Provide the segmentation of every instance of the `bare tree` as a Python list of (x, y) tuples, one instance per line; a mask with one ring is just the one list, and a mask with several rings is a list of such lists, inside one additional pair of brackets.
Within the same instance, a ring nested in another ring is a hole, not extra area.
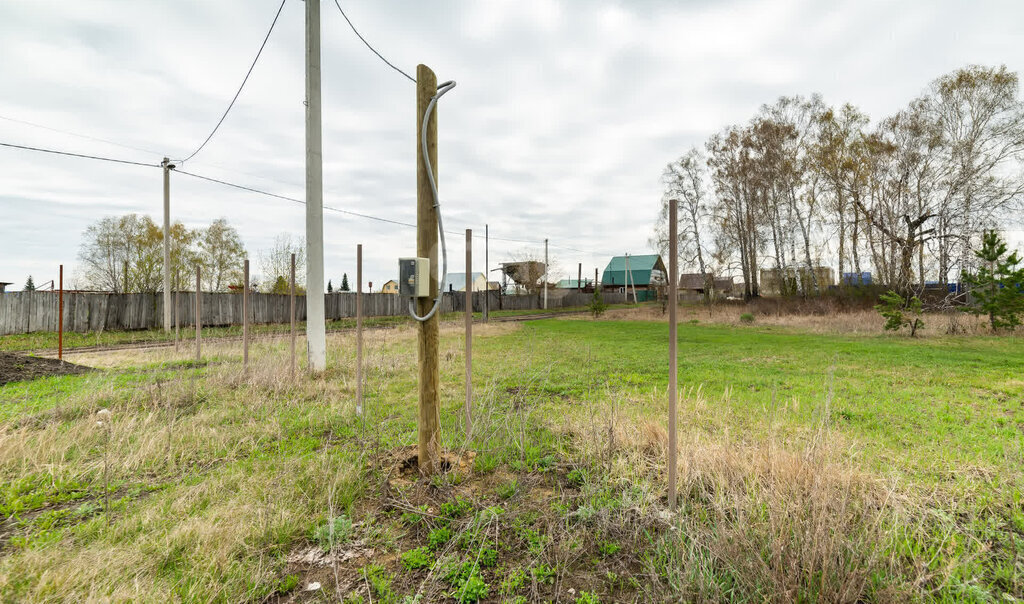
[(259, 263), (263, 281), (267, 290), (272, 290), (279, 277), (287, 281), (290, 275), (291, 255), (295, 253), (296, 261), (296, 283), (305, 282), (305, 243), (304, 238), (295, 239), (289, 233), (281, 233), (275, 237), (273, 245), (270, 249), (259, 251)]
[(675, 198), (679, 203), (677, 246), (685, 266), (692, 266), (696, 263), (704, 284), (705, 300), (709, 299), (713, 288), (713, 277), (705, 260), (705, 247), (700, 234), (709, 227), (710, 219), (705, 181), (707, 177), (706, 158), (695, 146), (664, 168), (662, 179), (665, 188), (654, 235), (650, 242), (662, 256), (668, 255), (669, 246), (668, 225), (669, 203)]
[(231, 284), (241, 284), (243, 277), (243, 263), (246, 253), (240, 237), (236, 229), (229, 224), (226, 218), (218, 218), (198, 235), (199, 253), (199, 260), (203, 268), (204, 287), (209, 291), (226, 291)]

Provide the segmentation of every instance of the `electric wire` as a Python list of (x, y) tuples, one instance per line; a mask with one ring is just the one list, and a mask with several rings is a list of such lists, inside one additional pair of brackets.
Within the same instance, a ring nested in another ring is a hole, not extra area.
[(407, 73), (396, 66), (389, 61), (368, 42), (359, 32), (343, 10), (338, 0), (334, 0), (335, 4), (350, 27), (355, 34), (364, 44), (371, 51), (386, 64), (394, 70), (416, 84), (416, 79), (412, 77)]
[(165, 155), (162, 153), (154, 150), (122, 144), (111, 140), (78, 133), (71, 131), (55, 128), (25, 120), (14, 118), (8, 116), (0, 115), (0, 119), (12, 122), (30, 126), (54, 132), (103, 143), (131, 150), (157, 155)]
[(162, 167), (157, 163), (147, 163), (93, 155), (75, 153), (57, 150), (29, 146), (3, 142), (0, 142), (0, 146), (17, 149), (27, 150), (51, 154), (80, 158), (123, 164), (147, 167)]
[(409, 307), (410, 315), (418, 321), (424, 322), (430, 319), (439, 309), (447, 281), (447, 256), (445, 236), (442, 219), (439, 196), (430, 160), (427, 139), (427, 133), (430, 116), (436, 104), (441, 97), (455, 87), (456, 84), (454, 80), (445, 82), (440, 85), (428, 104), (423, 117), (421, 131), (421, 143), (423, 160), (434, 201), (434, 209), (436, 214), (442, 255), (442, 274), (439, 284), (438, 294), (430, 311), (422, 317), (416, 313), (413, 298), (409, 299)]
[(191, 159), (201, 151), (210, 141), (224, 121), (236, 102), (245, 86), (255, 67), (283, 10), (286, 0), (282, 0), (268, 31), (242, 82), (228, 106), (214, 128), (199, 147), (184, 159), (178, 160), (178, 163), (183, 163)]

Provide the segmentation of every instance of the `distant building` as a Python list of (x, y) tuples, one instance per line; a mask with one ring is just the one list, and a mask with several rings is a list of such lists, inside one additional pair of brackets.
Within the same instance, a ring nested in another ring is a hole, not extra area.
[(655, 288), (667, 285), (667, 271), (663, 261), (659, 255), (631, 255), (627, 256), (616, 256), (612, 258), (602, 274), (601, 283), (603, 291), (625, 291), (628, 283), (629, 293), (636, 289), (638, 301), (656, 299)]
[(389, 294), (399, 294), (398, 283), (394, 280), (389, 280), (382, 285), (380, 293)]
[(841, 285), (851, 286), (868, 285), (872, 285), (872, 272), (866, 272), (859, 273), (853, 272), (843, 272), (841, 279)]
[(7, 286), (14, 284), (10, 282), (0, 282), (0, 293), (4, 293)]
[[(447, 273), (447, 280), (446, 291), (461, 292), (466, 290), (466, 273)], [(485, 275), (479, 271), (472, 274), (472, 287), (473, 291), (483, 291), (487, 286), (487, 281)]]
[(591, 284), (591, 280), (584, 279), (582, 282), (576, 279), (562, 279), (556, 284), (556, 288), (561, 289), (579, 289), (589, 287)]

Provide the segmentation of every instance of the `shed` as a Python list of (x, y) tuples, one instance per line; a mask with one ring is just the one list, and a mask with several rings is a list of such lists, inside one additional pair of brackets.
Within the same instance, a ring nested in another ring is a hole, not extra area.
[[(653, 254), (649, 255), (628, 255), (629, 285), (634, 286), (638, 289), (646, 289), (657, 286), (665, 285), (667, 272), (664, 263), (659, 255)], [(603, 288), (617, 288), (625, 286), (627, 282), (627, 256), (614, 256), (602, 273), (601, 283)]]

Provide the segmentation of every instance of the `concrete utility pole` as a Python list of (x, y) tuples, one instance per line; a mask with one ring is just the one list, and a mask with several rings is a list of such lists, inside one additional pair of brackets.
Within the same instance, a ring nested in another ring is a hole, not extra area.
[[(421, 137), (424, 115), (431, 99), (437, 93), (437, 77), (430, 68), (422, 64), (417, 67), (416, 137), (417, 195), (417, 257), (429, 258), (429, 297), (416, 299), (417, 314), (424, 316), (429, 312), (439, 292), (438, 273), (438, 226), (434, 200), (423, 158), (423, 148)], [(421, 474), (430, 475), (435, 473), (440, 456), (440, 423), (439, 314), (435, 313), (428, 321), (418, 321), (418, 350), (419, 372), (418, 392), (419, 406), (418, 437), (418, 464)], [(436, 184), (438, 171), (437, 154), (437, 108), (436, 105), (427, 124), (426, 144)]]
[(357, 244), (357, 273), (356, 308), (357, 328), (356, 335), (357, 343), (356, 350), (357, 362), (356, 409), (356, 413), (361, 416), (363, 413), (363, 378), (362, 374), (363, 324), (362, 297), (362, 244)]
[(594, 281), (595, 293), (599, 291), (598, 274), (598, 269), (599, 268), (595, 267), (594, 274)]
[(170, 257), (170, 179), (169, 174), (172, 167), (169, 158), (165, 157), (161, 163), (163, 175), (163, 323), (164, 331), (169, 333), (171, 329), (171, 298)]
[(473, 290), (472, 265), (472, 229), (466, 229), (466, 269), (465, 304), (465, 360), (466, 382), (465, 423), (467, 439), (471, 433), (472, 425), (472, 334)]
[(676, 508), (677, 410), (677, 384), (678, 374), (677, 351), (677, 307), (678, 299), (677, 244), (677, 214), (678, 200), (674, 199), (670, 201), (669, 216), (669, 375), (669, 403), (668, 436), (668, 501), (670, 510), (674, 512)]
[(484, 269), (485, 281), (485, 293), (483, 311), (483, 321), (486, 323), (489, 319), (489, 299), (490, 295), (489, 280), (489, 225), (485, 224), (485, 265)]
[(320, 6), (320, 0), (309, 0), (305, 2), (306, 30), (305, 42), (306, 56), (306, 233), (307, 255), (306, 294), (306, 330), (308, 366), (311, 371), (318, 372), (326, 369), (326, 332), (325, 319), (323, 246), (322, 154)]
[(578, 263), (578, 275), (577, 284), (578, 292), (581, 293), (583, 288), (582, 283), (582, 263)]
[(547, 310), (548, 306), (548, 240), (546, 237), (545, 242), (545, 254), (544, 273), (543, 280), (544, 278), (543, 291), (543, 309)]

